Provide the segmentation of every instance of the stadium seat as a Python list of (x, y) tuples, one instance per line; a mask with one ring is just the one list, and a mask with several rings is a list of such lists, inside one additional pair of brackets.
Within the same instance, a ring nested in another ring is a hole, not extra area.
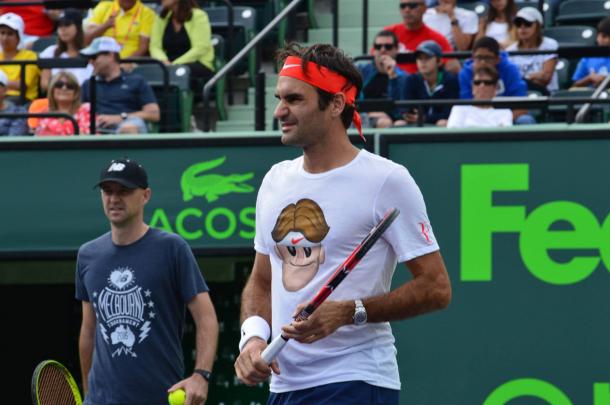
[(481, 17), (487, 14), (489, 6), (488, 4), (482, 1), (472, 1), (474, 2), (469, 2), (459, 3), (459, 7), (473, 11), (480, 17)]
[[(143, 76), (152, 87), (155, 93), (162, 112), (162, 115), (166, 117), (167, 128), (161, 128), (161, 132), (190, 132), (190, 121), (192, 113), (193, 93), (190, 87), (190, 69), (186, 66), (181, 65), (171, 66), (167, 66), (169, 73), (169, 92), (165, 94), (163, 84), (163, 72), (160, 66), (153, 64), (140, 64), (132, 72)], [(166, 105), (166, 97), (169, 101)]]
[[(549, 118), (548, 122), (566, 122), (568, 113), (568, 104), (553, 104), (549, 106), (547, 114), (548, 114)], [(593, 89), (580, 89), (578, 90), (560, 90), (551, 95), (551, 99), (556, 98), (574, 98), (591, 97), (594, 91)], [(592, 106), (590, 115), (591, 119), (591, 122), (604, 122), (604, 108), (599, 104)], [(574, 105), (573, 112), (573, 118), (574, 118), (579, 108), (584, 104), (580, 103)]]
[(32, 51), (36, 52), (38, 54), (44, 50), (48, 47), (57, 43), (57, 36), (55, 35), (50, 35), (52, 36), (45, 37), (41, 37), (34, 41), (32, 45)]
[(597, 30), (594, 28), (589, 26), (575, 25), (567, 25), (565, 26), (556, 26), (547, 28), (543, 31), (545, 36), (555, 39), (558, 43), (560, 47), (569, 46), (595, 46), (596, 42)]
[(610, 2), (606, 0), (566, 0), (560, 4), (558, 15), (555, 18), (555, 23), (559, 25), (570, 25), (581, 24), (594, 26), (603, 18), (610, 15)]
[[(234, 27), (233, 38), (228, 38), (229, 23), (228, 22), (228, 8), (223, 6), (216, 7), (203, 7), (208, 15), (213, 33), (218, 34), (230, 40), (225, 42), (227, 59), (231, 59), (241, 49), (256, 35), (256, 10), (251, 7), (233, 6)], [(253, 85), (256, 71), (256, 53), (254, 49), (249, 53), (247, 62), (238, 64), (236, 70), (237, 74), (248, 72), (251, 84)]]
[(563, 58), (559, 58), (557, 63), (555, 67), (555, 71), (557, 72), (558, 78), (558, 85), (560, 90), (566, 89), (570, 87), (571, 81), (571, 72), (570, 67), (571, 65), (568, 59)]

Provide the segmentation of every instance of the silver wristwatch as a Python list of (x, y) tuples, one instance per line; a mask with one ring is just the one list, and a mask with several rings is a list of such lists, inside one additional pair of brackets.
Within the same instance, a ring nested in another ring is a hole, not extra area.
[(367, 313), (362, 301), (363, 300), (357, 299), (355, 301), (355, 311), (353, 317), (353, 321), (355, 325), (362, 325), (366, 323), (367, 321)]

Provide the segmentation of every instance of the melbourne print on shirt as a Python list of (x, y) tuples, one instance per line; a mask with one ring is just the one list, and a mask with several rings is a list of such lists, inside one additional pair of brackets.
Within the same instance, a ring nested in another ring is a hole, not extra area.
[(156, 316), (150, 290), (142, 290), (141, 286), (137, 285), (133, 269), (126, 267), (118, 267), (110, 272), (108, 279), (108, 285), (100, 292), (93, 292), (94, 305), (99, 322), (100, 332), (106, 344), (111, 345), (112, 357), (118, 356), (123, 354), (137, 357), (136, 346), (149, 336), (151, 321)]

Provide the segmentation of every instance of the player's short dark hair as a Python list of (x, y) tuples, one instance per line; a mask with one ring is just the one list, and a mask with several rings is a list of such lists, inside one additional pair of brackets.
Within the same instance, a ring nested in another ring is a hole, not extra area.
[(598, 33), (600, 33), (607, 36), (610, 36), (610, 16), (604, 18), (598, 23), (597, 28)]
[(481, 66), (483, 67), (476, 68), (473, 73), (473, 80), (478, 75), (485, 75), (489, 77), (493, 81), (497, 83), (499, 80), (499, 74), (496, 68), (492, 66)]
[(497, 40), (493, 38), (485, 36), (477, 40), (474, 44), (472, 50), (473, 55), (477, 49), (481, 48), (486, 49), (498, 56), (500, 52), (500, 46)]
[[(290, 56), (295, 56), (301, 58), (304, 63), (312, 62), (325, 67), (344, 76), (348, 81), (356, 87), (358, 95), (362, 87), (362, 76), (354, 64), (352, 59), (345, 55), (342, 50), (329, 44), (315, 44), (308, 47), (293, 42), (288, 44), (283, 48), (277, 51), (276, 58), (280, 70), (286, 58)], [(318, 102), (320, 111), (326, 110), (335, 95), (318, 88), (315, 88), (319, 96)], [(346, 104), (341, 116), (342, 123), (346, 129), (351, 126), (355, 106)]]
[(379, 32), (378, 32), (376, 36), (376, 38), (379, 37), (388, 37), (392, 38), (394, 47), (398, 47), (399, 42), (397, 37), (395, 33), (392, 31), (387, 30), (383, 30)]

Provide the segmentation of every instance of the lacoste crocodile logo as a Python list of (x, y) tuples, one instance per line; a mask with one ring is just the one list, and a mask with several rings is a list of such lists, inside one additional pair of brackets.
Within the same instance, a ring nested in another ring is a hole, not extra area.
[(186, 202), (191, 200), (195, 197), (200, 197), (204, 198), (209, 202), (214, 202), (221, 196), (232, 193), (250, 193), (254, 191), (254, 187), (244, 182), (254, 178), (254, 172), (250, 172), (241, 174), (230, 174), (226, 175), (218, 174), (203, 174), (220, 166), (226, 161), (226, 155), (214, 160), (193, 164), (185, 170), (181, 177), (181, 187), (183, 194), (183, 200)]

